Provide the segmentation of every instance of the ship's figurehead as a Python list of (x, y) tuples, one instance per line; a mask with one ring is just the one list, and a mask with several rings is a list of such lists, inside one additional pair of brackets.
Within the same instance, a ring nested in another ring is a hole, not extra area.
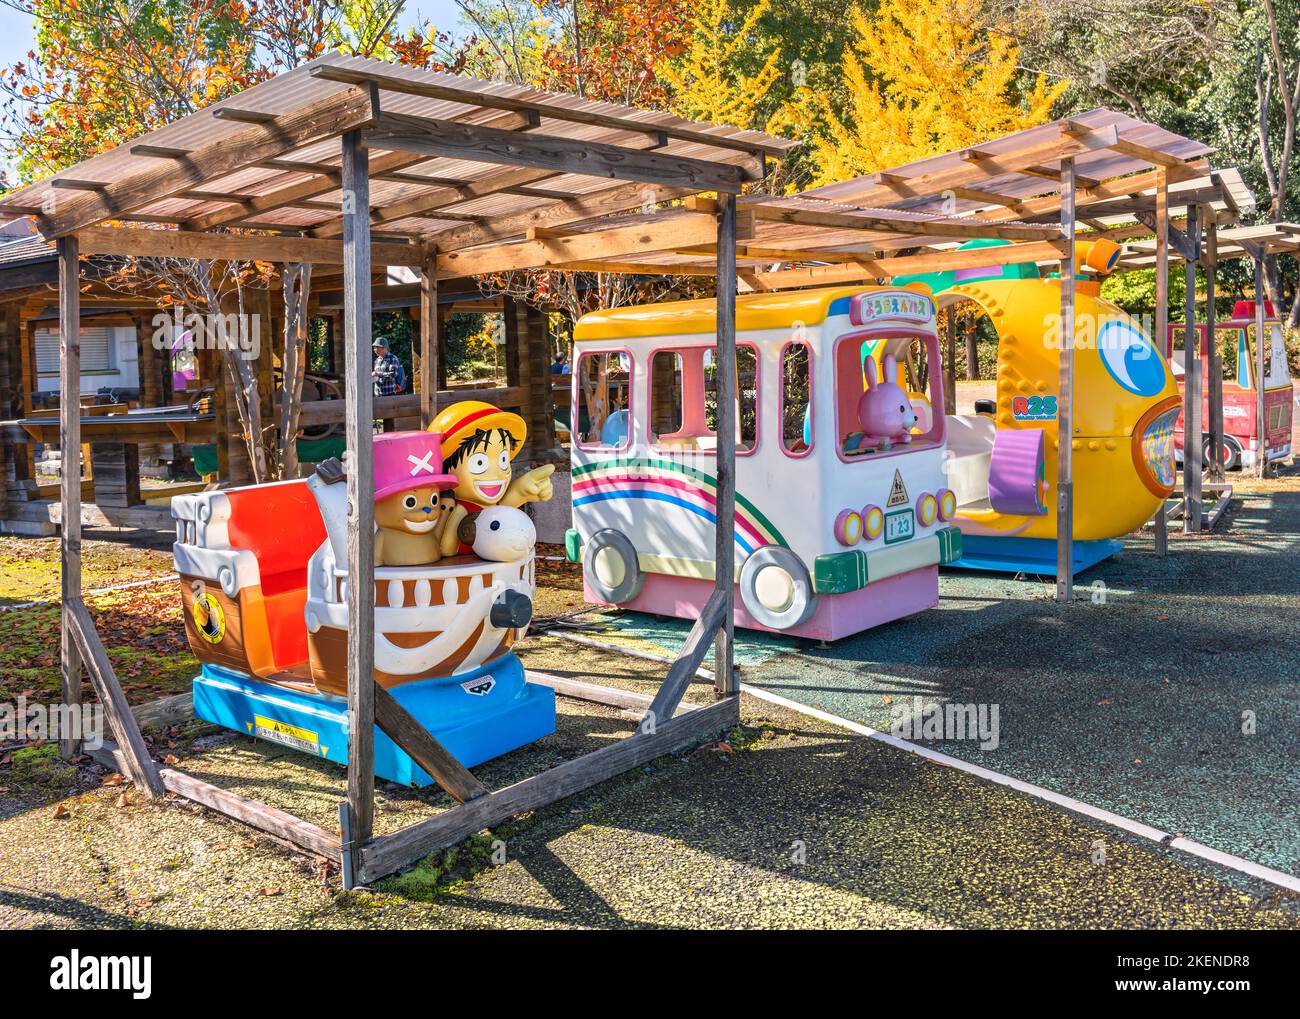
[(454, 493), (456, 504), (447, 523), (442, 529), (441, 552), (445, 555), (464, 554), (471, 550), (460, 538), (460, 525), (469, 516), (489, 507), (518, 508), (529, 502), (548, 501), (553, 493), (551, 478), (555, 465), (543, 465), (516, 477), (513, 470), (513, 461), (526, 438), (526, 427), (522, 417), (480, 401), (461, 401), (442, 410), (429, 427), (429, 432), (440, 434), (442, 458), (445, 469), (455, 477)]

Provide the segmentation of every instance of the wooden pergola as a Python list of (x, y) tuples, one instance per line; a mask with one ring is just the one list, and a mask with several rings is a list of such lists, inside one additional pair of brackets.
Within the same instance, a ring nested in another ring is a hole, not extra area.
[[(731, 644), (732, 585), (720, 583), (653, 700), (594, 684), (554, 681), (561, 693), (645, 712), (628, 738), (503, 789), (489, 791), (374, 683), (372, 392), (369, 382), (373, 268), (404, 265), (420, 273), (423, 395), (422, 422), (436, 414), (436, 298), (439, 278), (524, 267), (501, 240), (522, 235), (527, 250), (554, 249), (572, 257), (663, 243), (662, 232), (637, 225), (551, 242), (540, 231), (706, 191), (716, 195), (716, 207), (669, 226), (672, 246), (709, 245), (718, 279), (719, 442), (717, 460), (719, 519), (730, 519), (734, 498), (736, 193), (764, 175), (766, 157), (782, 155), (792, 144), (769, 136), (527, 89), (329, 55), (5, 198), (0, 212), (34, 216), (42, 237), (57, 243), (62, 392), (79, 391), (81, 256), (91, 254), (318, 263), (342, 267), (350, 524), (348, 540), (348, 791), (337, 834), (152, 761), (81, 595), (80, 472), (66, 467), (62, 475), (63, 702), (80, 703), (83, 668), (103, 705), (116, 742), (103, 752), (149, 796), (173, 791), (340, 863), (346, 885), (369, 882), (489, 825), (578, 791), (621, 771), (719, 734), (740, 718)], [(389, 836), (374, 836), (374, 732), (378, 723), (461, 805)], [(716, 703), (680, 711), (682, 696), (711, 646), (716, 653)], [(81, 446), (79, 402), (61, 401), (60, 442), (65, 453)], [(733, 578), (733, 534), (718, 528), (716, 576)], [(80, 749), (71, 738), (60, 741), (65, 757)]]

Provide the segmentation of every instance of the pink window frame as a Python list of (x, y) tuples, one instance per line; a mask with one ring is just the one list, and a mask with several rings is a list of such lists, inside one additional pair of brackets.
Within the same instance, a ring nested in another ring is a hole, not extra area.
[[(817, 435), (814, 412), (815, 368), (815, 354), (812, 344), (806, 340), (788, 340), (778, 349), (776, 370), (778, 390), (777, 396), (778, 412), (778, 440), (782, 453), (787, 457), (793, 459), (802, 459), (811, 455), (816, 445)], [(808, 353), (808, 399), (810, 434), (811, 441), (803, 451), (792, 451), (786, 447), (784, 432), (784, 414), (786, 407), (784, 380), (784, 359), (786, 351), (793, 346), (802, 346)]]
[[(636, 361), (628, 347), (603, 349), (585, 349), (578, 354), (573, 367), (571, 386), (571, 413), (570, 426), (574, 447), (585, 452), (624, 453), (632, 447), (635, 418), (635, 395)], [(628, 427), (624, 444), (618, 447), (611, 447), (578, 439), (579, 430), (577, 426), (579, 421), (581, 382), (580, 368), (583, 359), (590, 356), (608, 356), (616, 354), (625, 355), (628, 363)]]
[[(743, 457), (754, 455), (759, 449), (762, 433), (760, 408), (762, 404), (761, 389), (763, 376), (761, 352), (755, 343), (748, 342), (737, 342), (737, 350), (744, 348), (753, 351), (755, 367), (755, 431), (753, 444), (749, 449), (736, 448), (736, 456)], [(654, 372), (653, 365), (655, 356), (661, 352), (678, 353), (684, 350), (713, 350), (716, 358), (716, 344), (678, 344), (653, 347), (648, 354), (646, 364), (647, 407), (653, 407)], [(661, 447), (647, 415), (646, 424), (647, 445), (653, 450), (668, 455), (679, 454), (684, 451)], [(716, 450), (690, 450), (692, 454), (711, 456), (716, 455)]]
[(911, 326), (860, 329), (839, 335), (832, 348), (832, 370), (838, 369), (841, 345), (852, 342), (859, 345), (868, 339), (919, 338), (924, 341), (930, 366), (929, 397), (934, 423), (930, 432), (922, 436), (916, 436), (912, 444), (900, 445), (888, 451), (878, 452), (855, 457), (846, 457), (843, 451), (842, 438), (839, 434), (839, 391), (836, 385), (834, 413), (835, 427), (834, 443), (836, 455), (846, 464), (870, 462), (923, 449), (942, 446), (946, 439), (946, 411), (942, 388), (942, 362), (937, 333)]

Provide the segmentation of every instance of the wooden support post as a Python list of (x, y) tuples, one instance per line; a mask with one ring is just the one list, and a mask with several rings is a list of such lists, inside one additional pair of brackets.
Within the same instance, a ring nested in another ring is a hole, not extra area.
[(1267, 474), (1267, 415), (1264, 398), (1266, 373), (1265, 345), (1268, 340), (1265, 329), (1265, 254), (1262, 245), (1252, 254), (1255, 266), (1255, 348), (1254, 352), (1255, 364), (1256, 422), (1256, 475), (1262, 479)]
[(368, 155), (355, 131), (342, 137), (342, 168), (344, 272), (343, 314), (345, 334), (345, 434), (348, 453), (347, 478), (349, 521), (347, 541), (348, 665), (348, 799), (353, 843), (368, 842), (373, 830), (374, 784), (374, 551), (373, 402), (371, 347), (371, 283)]
[(427, 428), (437, 415), (438, 365), (440, 354), (441, 319), (438, 314), (437, 281), (435, 267), (436, 251), (431, 245), (426, 251), (421, 267), (420, 286), (420, 355), (421, 417), (422, 427)]
[(523, 330), (525, 377), (521, 380), (529, 395), (529, 406), (527, 419), (531, 445), (535, 456), (554, 456), (558, 450), (555, 432), (555, 408), (552, 388), (551, 359), (551, 347), (547, 314), (532, 305), (526, 305), (523, 309), (524, 317)]
[[(74, 235), (58, 239), (59, 277), (61, 511), (61, 586), (62, 606), (61, 661), (61, 698), (67, 714), (81, 704), (83, 662), (74, 637), (71, 606), (81, 598), (81, 480), (80, 457), (81, 448), (80, 387), (80, 289), (78, 240)], [(81, 743), (69, 734), (60, 738), (60, 753), (65, 760), (79, 753)]]
[[(1155, 208), (1155, 234), (1156, 252), (1154, 310), (1154, 342), (1164, 349), (1168, 347), (1168, 174), (1165, 168), (1157, 166), (1156, 175)], [(1166, 500), (1161, 500), (1157, 507), (1154, 523), (1154, 551), (1157, 556), (1164, 557), (1168, 550), (1168, 519), (1166, 513)]]
[(718, 198), (716, 266), (716, 377), (717, 381), (715, 587), (723, 596), (723, 616), (715, 644), (715, 692), (719, 699), (737, 694), (739, 689), (733, 665), (735, 565), (735, 453), (737, 422), (736, 315), (736, 200), (734, 195), (720, 194)]
[(1210, 454), (1210, 476), (1216, 483), (1226, 480), (1223, 466), (1223, 378), (1222, 359), (1216, 335), (1216, 278), (1218, 253), (1217, 244), (1217, 227), (1212, 206), (1204, 205), (1200, 207), (1205, 245), (1204, 254), (1204, 268), (1206, 285), (1205, 325), (1208, 347), (1207, 378)]
[(1059, 327), (1060, 349), (1058, 392), (1057, 546), (1056, 596), (1058, 601), (1068, 602), (1073, 600), (1073, 482), (1072, 478), (1074, 350), (1075, 328), (1075, 280), (1074, 257), (1075, 231), (1075, 170), (1074, 159), (1061, 160), (1061, 224), (1066, 244), (1065, 254), (1060, 263), (1060, 318)]
[(1188, 206), (1186, 231), (1190, 249), (1185, 260), (1184, 378), (1185, 382), (1184, 431), (1184, 534), (1200, 533), (1203, 511), (1201, 448), (1203, 444), (1202, 399), (1203, 383), (1198, 334), (1196, 330), (1196, 275), (1200, 249), (1200, 230), (1196, 206)]

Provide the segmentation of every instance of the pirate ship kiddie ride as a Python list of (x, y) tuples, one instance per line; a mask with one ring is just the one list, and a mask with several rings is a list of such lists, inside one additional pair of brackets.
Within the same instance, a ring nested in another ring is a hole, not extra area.
[[(193, 683), (195, 713), (200, 718), (342, 764), (347, 762), (347, 645), (346, 486), (311, 479), (182, 496), (172, 500), (178, 540), (173, 547), (184, 602), (186, 633), (203, 670)], [(518, 509), (498, 509), (477, 523), (473, 553), (422, 564), (375, 567), (375, 681), (465, 766), (472, 766), (553, 732), (555, 724), (554, 691), (525, 681), (523, 666), (510, 650), (528, 626), (535, 577), (532, 526)], [(417, 492), (452, 486), (454, 477), (442, 473), (439, 433), (388, 433), (375, 440), (376, 500), (404, 498), (417, 518), (431, 510), (417, 505)], [(392, 781), (425, 785), (434, 780), (388, 737), (380, 733), (375, 746), (375, 773)], [(407, 523), (412, 535), (432, 532), (435, 519)]]

